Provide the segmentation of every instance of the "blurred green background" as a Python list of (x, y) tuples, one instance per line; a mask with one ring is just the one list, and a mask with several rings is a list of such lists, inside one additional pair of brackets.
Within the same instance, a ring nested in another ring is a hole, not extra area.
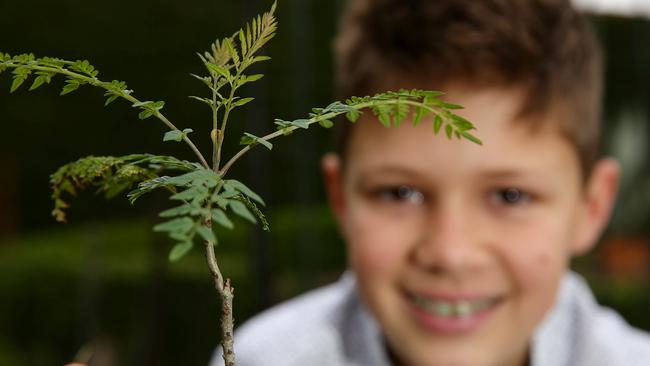
[[(9, 95), (10, 74), (0, 74), (0, 262), (0, 365), (60, 365), (81, 352), (94, 349), (107, 365), (205, 365), (218, 341), (218, 300), (199, 250), (173, 266), (165, 260), (172, 243), (149, 229), (158, 219), (151, 213), (168, 206), (164, 195), (151, 195), (132, 207), (121, 198), (108, 202), (88, 192), (72, 202), (69, 225), (57, 225), (50, 216), (48, 176), (61, 165), (86, 155), (114, 155), (148, 152), (193, 158), (183, 145), (162, 142), (163, 125), (152, 120), (139, 121), (133, 108), (119, 101), (104, 109), (101, 91), (85, 87), (68, 96), (58, 97), (60, 81), (29, 93), (24, 89)], [(210, 116), (208, 109), (185, 96), (203, 94), (205, 88), (187, 74), (202, 73), (202, 65), (194, 53), (206, 49), (215, 38), (231, 34), (252, 16), (268, 9), (271, 1), (251, 0), (231, 1), (116, 1), (96, 3), (68, 0), (54, 2), (38, 0), (27, 2), (0, 2), (0, 51), (12, 54), (26, 52), (72, 59), (88, 58), (100, 71), (103, 79), (124, 79), (141, 99), (166, 100), (166, 114), (183, 126), (195, 129), (194, 137), (208, 136)], [(272, 155), (264, 149), (254, 150), (232, 174), (266, 198), (272, 230), (269, 235), (242, 223), (236, 231), (223, 233), (218, 255), (224, 271), (236, 285), (235, 314), (238, 324), (262, 309), (305, 290), (335, 280), (344, 268), (344, 248), (325, 203), (318, 165), (320, 155), (332, 148), (330, 131), (316, 129), (308, 134), (294, 135), (275, 145)], [(621, 159), (625, 170), (623, 189), (612, 225), (597, 251), (575, 262), (575, 267), (587, 276), (601, 302), (614, 306), (635, 326), (650, 329), (649, 235), (650, 231), (650, 181), (648, 111), (650, 96), (650, 24), (648, 20), (598, 16), (594, 20), (607, 49), (606, 150)], [(244, 129), (258, 135), (272, 130), (272, 118), (300, 118), (314, 106), (325, 106), (333, 99), (331, 45), (342, 1), (283, 0), (278, 9), (279, 33), (265, 51), (274, 59), (256, 69), (268, 76), (243, 92), (257, 98), (250, 108), (237, 112), (230, 134), (239, 135)], [(210, 140), (194, 138), (205, 152)]]

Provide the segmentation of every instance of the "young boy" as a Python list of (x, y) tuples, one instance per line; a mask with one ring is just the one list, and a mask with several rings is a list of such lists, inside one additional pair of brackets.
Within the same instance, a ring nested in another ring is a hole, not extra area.
[[(599, 307), (582, 279), (567, 269), (571, 257), (586, 252), (594, 245), (607, 222), (616, 195), (619, 170), (615, 160), (597, 158), (602, 71), (600, 49), (591, 29), (566, 0), (352, 0), (344, 15), (336, 45), (339, 83), (343, 97), (406, 88), (444, 90), (449, 101), (466, 106), (461, 115), (476, 124), (483, 146), (433, 135), (430, 123), (386, 129), (368, 112), (343, 134), (341, 153), (324, 157), (323, 167), (332, 206), (348, 248), (350, 270), (339, 282), (273, 308), (240, 327), (234, 343), (239, 365), (286, 365), (537, 366), (650, 366), (650, 336), (627, 325), (617, 314)], [(217, 354), (212, 365), (223, 363)]]

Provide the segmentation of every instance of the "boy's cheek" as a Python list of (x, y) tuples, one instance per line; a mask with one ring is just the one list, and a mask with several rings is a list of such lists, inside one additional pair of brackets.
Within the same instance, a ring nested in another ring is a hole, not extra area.
[(392, 225), (387, 224), (380, 215), (374, 214), (368, 211), (361, 211), (349, 216), (345, 232), (351, 264), (356, 271), (367, 274), (372, 273), (381, 274), (398, 270), (408, 249), (408, 230), (401, 225), (393, 223)]
[(563, 235), (548, 235), (553, 232), (548, 230), (546, 235), (540, 235), (539, 231), (535, 235), (525, 234), (518, 241), (519, 245), (508, 246), (502, 254), (512, 274), (512, 278), (519, 282), (519, 286), (527, 291), (538, 289), (554, 289), (567, 268), (569, 258), (565, 246), (565, 242), (569, 239)]

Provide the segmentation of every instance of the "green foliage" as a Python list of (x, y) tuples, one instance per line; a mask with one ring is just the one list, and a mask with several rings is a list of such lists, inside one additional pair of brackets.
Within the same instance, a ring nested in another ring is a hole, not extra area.
[(246, 146), (250, 145), (261, 144), (265, 147), (271, 151), (273, 146), (270, 142), (263, 138), (254, 135), (249, 133), (244, 133), (244, 137), (243, 135), (240, 140), (240, 145), (246, 145)]
[(197, 168), (193, 163), (178, 160), (174, 157), (164, 156), (157, 156), (146, 154), (135, 154), (121, 157), (96, 157), (92, 156), (86, 157), (60, 167), (50, 178), (50, 183), (53, 191), (52, 196), (55, 205), (52, 214), (58, 222), (66, 222), (65, 209), (70, 207), (64, 195), (76, 196), (79, 190), (95, 187), (98, 193), (103, 193), (109, 199), (140, 182), (153, 179), (163, 170), (189, 170)]
[(262, 205), (266, 205), (265, 204), (262, 198), (245, 185), (243, 183), (233, 179), (228, 180), (224, 180), (224, 192), (236, 192), (240, 193), (258, 203)]
[(186, 253), (185, 249), (197, 238), (216, 244), (217, 237), (209, 222), (213, 222), (227, 229), (232, 229), (234, 225), (228, 216), (228, 211), (253, 223), (259, 220), (263, 223), (264, 228), (268, 229), (268, 224), (263, 214), (251, 200), (257, 201), (262, 204), (264, 200), (238, 180), (222, 180), (218, 174), (208, 169), (199, 168), (179, 176), (171, 177), (165, 176), (153, 178), (142, 182), (128, 195), (133, 202), (142, 195), (162, 187), (175, 192), (169, 199), (183, 202), (178, 206), (161, 212), (159, 216), (170, 219), (154, 227), (154, 231), (167, 232), (172, 239), (180, 241), (170, 255), (170, 259), (180, 259), (179, 253)]
[(187, 128), (182, 131), (175, 130), (169, 131), (164, 135), (163, 140), (164, 141), (175, 141), (179, 142), (186, 138), (189, 133), (193, 132), (193, 130), (189, 128)]
[[(143, 120), (148, 118), (158, 113), (164, 107), (165, 101), (152, 102), (154, 101), (144, 101), (142, 102), (137, 102), (132, 105), (132, 107), (142, 109), (138, 116), (139, 119)], [(171, 132), (178, 131), (176, 130), (172, 130)]]
[(129, 95), (133, 92), (127, 89), (127, 86), (125, 82), (116, 80), (114, 80), (109, 83), (105, 84), (106, 91), (104, 95), (107, 99), (104, 106), (106, 106), (121, 96), (125, 95)]
[(353, 97), (343, 102), (336, 101), (323, 108), (313, 108), (307, 117), (293, 120), (275, 119), (275, 131), (261, 137), (247, 132), (240, 138), (241, 149), (227, 160), (222, 160), (222, 150), (231, 112), (249, 105), (255, 98), (237, 94), (242, 86), (263, 79), (263, 74), (247, 74), (250, 66), (271, 59), (257, 53), (276, 35), (275, 2), (269, 11), (255, 18), (229, 37), (218, 39), (210, 45), (210, 50), (199, 55), (207, 75), (189, 74), (208, 88), (208, 96), (189, 96), (210, 108), (212, 116), (209, 136), (212, 143), (211, 162), (203, 155), (189, 137), (192, 128), (180, 129), (163, 114), (164, 101), (138, 99), (122, 80), (103, 81), (98, 78), (100, 72), (87, 60), (70, 61), (48, 57), (38, 58), (31, 53), (13, 56), (0, 52), (0, 72), (12, 69), (11, 94), (32, 78), (30, 91), (50, 83), (57, 76), (63, 79), (62, 96), (77, 90), (84, 84), (103, 89), (106, 107), (117, 99), (124, 99), (137, 110), (140, 121), (153, 117), (167, 127), (162, 140), (186, 143), (196, 156), (197, 162), (184, 161), (170, 156), (140, 154), (117, 157), (87, 157), (63, 166), (50, 177), (54, 203), (53, 216), (59, 221), (65, 221), (69, 196), (75, 196), (79, 190), (92, 188), (110, 198), (128, 190), (127, 198), (132, 205), (141, 197), (154, 191), (168, 192), (173, 206), (159, 213), (162, 222), (153, 227), (153, 231), (165, 233), (176, 243), (169, 253), (169, 261), (178, 261), (192, 250), (197, 240), (204, 245), (208, 267), (222, 298), (223, 346), (227, 364), (234, 364), (232, 341), (227, 334), (232, 335), (232, 288), (219, 269), (215, 253), (221, 228), (232, 230), (236, 222), (231, 217), (261, 225), (264, 230), (269, 230), (269, 223), (257, 204), (264, 205), (263, 199), (243, 183), (228, 177), (229, 169), (255, 145), (261, 145), (271, 150), (273, 146), (270, 140), (316, 124), (324, 128), (331, 128), (336, 117), (344, 115), (352, 122), (357, 121), (366, 109), (371, 111), (379, 122), (388, 127), (398, 127), (410, 118), (414, 125), (431, 120), (436, 134), (444, 126), (448, 138), (463, 138), (478, 144), (482, 142), (470, 133), (474, 128), (472, 124), (452, 111), (462, 107), (442, 101), (440, 91), (402, 90), (363, 97)]
[[(388, 127), (398, 127), (411, 115), (413, 125), (417, 125), (426, 119), (432, 119), (434, 127), (434, 133), (438, 133), (443, 124), (449, 138), (453, 137), (464, 138), (476, 144), (483, 144), (480, 140), (469, 132), (474, 130), (474, 126), (461, 116), (455, 114), (450, 110), (463, 108), (457, 105), (443, 102), (439, 97), (444, 94), (436, 91), (429, 91), (416, 89), (408, 90), (403, 89), (396, 92), (387, 92), (365, 97), (353, 97), (343, 102), (334, 102), (324, 108), (314, 108), (309, 115), (310, 119), (298, 119), (291, 121), (279, 119), (275, 120), (276, 129), (286, 136), (298, 128), (305, 129), (316, 123), (325, 128), (330, 128), (333, 124), (332, 120), (343, 114), (351, 122), (356, 122), (360, 117), (364, 109), (370, 109), (379, 122)], [(242, 144), (262, 143), (259, 137), (250, 136), (247, 140), (242, 139)], [(277, 136), (272, 134), (270, 138)]]
[(0, 72), (12, 69), (11, 93), (16, 91), (32, 77), (30, 90), (35, 90), (60, 75), (64, 82), (61, 95), (71, 93), (84, 84), (104, 89), (105, 106), (121, 98), (138, 110), (138, 118), (142, 120), (154, 117), (167, 126), (163, 141), (185, 142), (197, 156), (199, 162), (189, 162), (172, 157), (142, 154), (119, 157), (87, 157), (61, 167), (51, 176), (52, 196), (55, 206), (52, 213), (58, 221), (66, 221), (65, 209), (69, 207), (66, 196), (75, 196), (80, 189), (92, 188), (109, 198), (128, 190), (127, 198), (133, 204), (142, 196), (162, 188), (169, 193), (174, 206), (158, 214), (164, 221), (154, 227), (154, 231), (163, 232), (177, 243), (170, 252), (169, 259), (173, 261), (180, 259), (193, 248), (195, 240), (204, 241), (210, 248), (218, 242), (218, 228), (234, 229), (233, 215), (252, 223), (260, 223), (266, 231), (270, 226), (257, 204), (264, 205), (263, 199), (240, 181), (225, 178), (231, 166), (255, 145), (261, 145), (271, 150), (273, 146), (270, 140), (316, 124), (324, 128), (332, 127), (337, 116), (343, 115), (351, 122), (356, 122), (365, 110), (369, 110), (385, 127), (397, 127), (409, 119), (415, 125), (430, 120), (436, 135), (444, 125), (446, 136), (466, 139), (481, 145), (480, 140), (470, 133), (475, 126), (452, 111), (463, 107), (443, 101), (441, 92), (414, 89), (382, 93), (371, 96), (353, 97), (343, 102), (336, 101), (323, 108), (314, 108), (307, 117), (293, 120), (274, 119), (276, 131), (264, 136), (257, 136), (247, 132), (240, 138), (242, 149), (226, 161), (222, 161), (221, 152), (230, 115), (233, 110), (248, 105), (255, 98), (236, 95), (240, 87), (264, 78), (262, 74), (245, 74), (251, 65), (271, 59), (258, 53), (275, 35), (277, 28), (275, 15), (276, 3), (269, 11), (255, 18), (229, 37), (218, 39), (210, 45), (210, 50), (198, 55), (206, 71), (206, 75), (189, 74), (208, 88), (209, 95), (189, 97), (208, 106), (212, 113), (211, 139), (213, 144), (211, 165), (187, 136), (194, 130), (190, 128), (179, 129), (161, 112), (166, 102), (136, 99), (124, 81), (113, 80), (109, 82), (98, 79), (99, 71), (87, 60), (70, 61), (48, 57), (38, 58), (32, 54), (11, 55), (0, 52)]
[[(127, 100), (136, 108), (140, 110), (138, 117), (144, 119), (154, 116), (162, 121), (173, 131), (179, 130), (162, 115), (161, 111), (164, 106), (164, 101), (141, 101), (132, 96), (133, 90), (129, 90), (125, 82), (116, 80), (105, 82), (98, 79), (99, 71), (86, 60), (69, 61), (61, 59), (48, 57), (37, 58), (32, 53), (13, 56), (0, 52), (0, 72), (12, 68), (13, 79), (10, 89), (12, 93), (18, 90), (30, 77), (35, 76), (29, 90), (33, 91), (44, 84), (49, 84), (55, 76), (59, 75), (64, 78), (64, 85), (61, 90), (61, 95), (65, 95), (77, 90), (80, 86), (88, 84), (104, 89), (106, 98), (105, 106), (120, 97)], [(190, 140), (186, 141), (198, 155), (200, 155)]]

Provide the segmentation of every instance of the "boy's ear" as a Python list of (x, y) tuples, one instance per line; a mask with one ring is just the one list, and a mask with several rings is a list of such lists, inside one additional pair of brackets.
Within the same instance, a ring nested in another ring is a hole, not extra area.
[(336, 153), (326, 153), (321, 160), (321, 167), (324, 179), (325, 186), (328, 196), (328, 200), (331, 208), (337, 219), (340, 223), (345, 210), (345, 206), (342, 183), (341, 159)]
[(580, 255), (590, 250), (597, 242), (602, 232), (608, 223), (615, 203), (619, 185), (620, 169), (619, 163), (614, 158), (605, 158), (597, 162), (594, 167), (591, 175), (586, 185), (584, 215), (582, 219), (580, 233), (572, 249), (573, 255)]

